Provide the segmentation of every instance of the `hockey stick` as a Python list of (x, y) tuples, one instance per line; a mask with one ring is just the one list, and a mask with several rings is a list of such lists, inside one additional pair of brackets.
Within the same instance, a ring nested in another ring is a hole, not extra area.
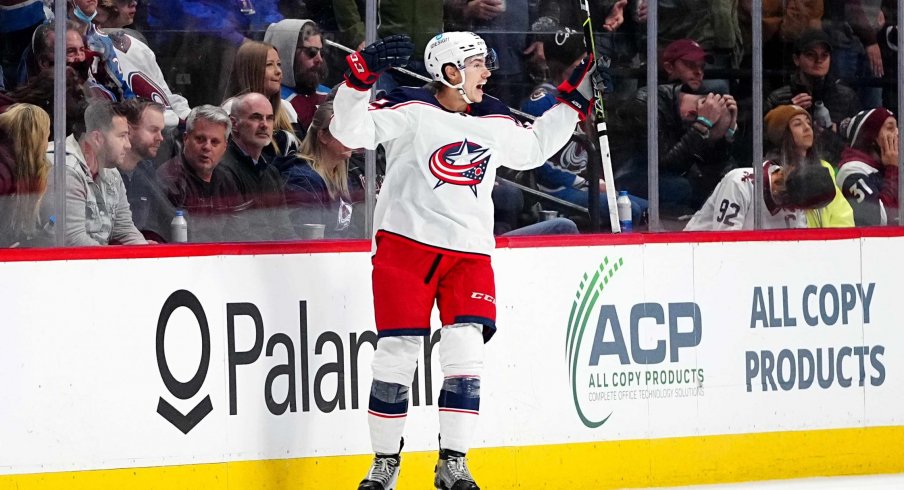
[[(594, 84), (595, 99), (594, 110), (595, 130), (598, 141), (598, 147), (602, 163), (604, 176), (611, 229), (613, 233), (621, 233), (616, 201), (616, 196), (608, 136), (606, 117), (603, 101), (603, 94), (601, 89)], [(594, 35), (592, 27), (589, 0), (579, 0), (580, 6), (586, 16), (583, 26), (585, 46), (589, 55), (593, 56), (597, 61), (597, 71), (600, 60), (596, 53)], [(593, 200), (595, 193), (591, 193), (589, 197)]]

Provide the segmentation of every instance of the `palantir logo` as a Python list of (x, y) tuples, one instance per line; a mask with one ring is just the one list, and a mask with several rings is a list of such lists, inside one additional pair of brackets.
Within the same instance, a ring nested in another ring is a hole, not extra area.
[[(170, 394), (181, 400), (189, 400), (199, 393), (207, 375), (211, 353), (210, 331), (207, 319), (201, 304), (195, 295), (186, 290), (177, 290), (168, 297), (161, 310), (156, 329), (156, 355), (159, 372), (164, 383)], [(171, 314), (180, 307), (188, 308), (196, 318), (201, 335), (201, 356), (198, 368), (194, 376), (186, 382), (181, 382), (174, 377), (167, 362), (164, 341), (167, 327)], [(187, 413), (183, 414), (162, 397), (158, 399), (157, 413), (185, 434), (190, 431), (214, 409), (210, 397), (208, 394)]]
[(580, 402), (577, 376), (579, 355), (583, 336), (588, 322), (604, 289), (623, 264), (624, 259), (620, 258), (610, 264), (608, 257), (604, 257), (603, 261), (594, 272), (584, 274), (579, 287), (569, 315), (566, 339), (566, 346), (569, 380), (572, 387), (573, 400), (578, 415), (584, 425), (590, 428), (595, 428), (604, 424), (611, 415), (612, 411), (600, 420), (592, 420), (585, 415)]

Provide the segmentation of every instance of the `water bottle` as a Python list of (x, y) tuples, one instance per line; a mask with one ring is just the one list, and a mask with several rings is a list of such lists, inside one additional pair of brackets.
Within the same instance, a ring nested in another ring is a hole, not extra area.
[(813, 120), (815, 126), (825, 129), (826, 128), (831, 128), (832, 122), (829, 111), (824, 105), (823, 101), (814, 101)]
[(186, 243), (188, 240), (188, 226), (182, 210), (177, 210), (174, 218), (171, 223), (171, 242), (176, 243)]
[(627, 191), (618, 191), (617, 204), (618, 216), (621, 229), (622, 232), (630, 232), (633, 230), (632, 211), (632, 206)]

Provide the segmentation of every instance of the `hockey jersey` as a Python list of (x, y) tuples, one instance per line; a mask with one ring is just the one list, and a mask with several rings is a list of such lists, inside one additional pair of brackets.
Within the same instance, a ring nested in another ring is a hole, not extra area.
[[(752, 168), (739, 168), (731, 171), (725, 175), (699, 211), (693, 217), (685, 227), (684, 231), (739, 230), (754, 230), (753, 200), (754, 196), (754, 174)], [(781, 208), (772, 199), (769, 176), (774, 172), (780, 170), (779, 166), (766, 162), (764, 166), (764, 194), (761, 198), (765, 207), (762, 224), (763, 229), (801, 228), (808, 227), (804, 211)]]
[(530, 169), (541, 165), (567, 142), (578, 119), (577, 111), (564, 104), (551, 108), (530, 127), (512, 118), (506, 105), (486, 94), (482, 102), (470, 106), (467, 112), (451, 112), (442, 107), (431, 92), (422, 88), (401, 87), (368, 106), (370, 92), (360, 92), (342, 83), (334, 100), (334, 115), (329, 131), (347, 147), (373, 149), (381, 143), (386, 151), (387, 170), (375, 210), (374, 229), (398, 234), (427, 245), (462, 252), (488, 254), (494, 249), (492, 192), (497, 167), (506, 166), (515, 169)]
[(846, 148), (843, 152), (836, 178), (836, 182), (853, 209), (854, 213), (854, 221), (857, 226), (868, 226), (887, 225), (889, 221), (888, 208), (893, 210), (897, 207), (898, 175), (898, 168), (894, 166), (890, 167), (882, 165), (880, 161), (861, 151), (851, 148)]
[[(180, 119), (186, 119), (191, 109), (187, 100), (182, 96), (171, 91), (157, 62), (155, 54), (146, 44), (122, 31), (116, 31), (109, 33), (97, 32), (102, 36), (109, 36), (113, 46), (118, 68), (121, 72), (124, 81), (135, 95), (165, 105), (165, 123), (168, 128), (178, 125)], [(117, 96), (99, 83), (95, 83), (91, 86), (95, 95), (99, 95), (117, 101)], [(95, 66), (93, 71), (97, 72), (100, 68)], [(100, 64), (104, 61), (97, 59)]]

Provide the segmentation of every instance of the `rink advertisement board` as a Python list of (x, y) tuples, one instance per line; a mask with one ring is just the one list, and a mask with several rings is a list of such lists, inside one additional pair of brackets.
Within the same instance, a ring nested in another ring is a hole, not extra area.
[[(904, 424), (904, 338), (900, 311), (904, 263), (891, 260), (904, 245), (904, 237), (854, 237), (826, 240), (631, 243), (616, 245), (575, 244), (565, 247), (499, 248), (493, 256), (497, 279), (498, 332), (489, 344), (472, 469), (489, 488), (578, 488), (699, 483), (769, 477), (901, 471), (901, 428)], [(72, 488), (73, 475), (90, 475), (83, 488), (117, 485), (151, 489), (169, 477), (187, 487), (235, 487), (264, 488), (260, 479), (292, 478), (297, 488), (352, 488), (365, 472), (370, 451), (366, 414), (374, 342), (370, 282), (370, 254), (361, 251), (0, 262), (5, 317), (0, 354), (0, 488)], [(436, 401), (442, 381), (435, 331), (426, 346), (413, 386), (405, 437), (406, 461), (425, 461), (403, 478), (401, 488), (421, 488), (429, 480), (437, 433)], [(780, 460), (796, 460), (803, 473), (782, 474)], [(119, 473), (115, 469), (142, 469), (147, 483)], [(545, 477), (543, 486), (511, 478), (522, 478)], [(543, 462), (558, 451), (562, 465)], [(879, 450), (854, 449), (865, 443), (881, 445)], [(296, 470), (272, 469), (280, 461)], [(731, 457), (731, 447), (745, 449)]]

